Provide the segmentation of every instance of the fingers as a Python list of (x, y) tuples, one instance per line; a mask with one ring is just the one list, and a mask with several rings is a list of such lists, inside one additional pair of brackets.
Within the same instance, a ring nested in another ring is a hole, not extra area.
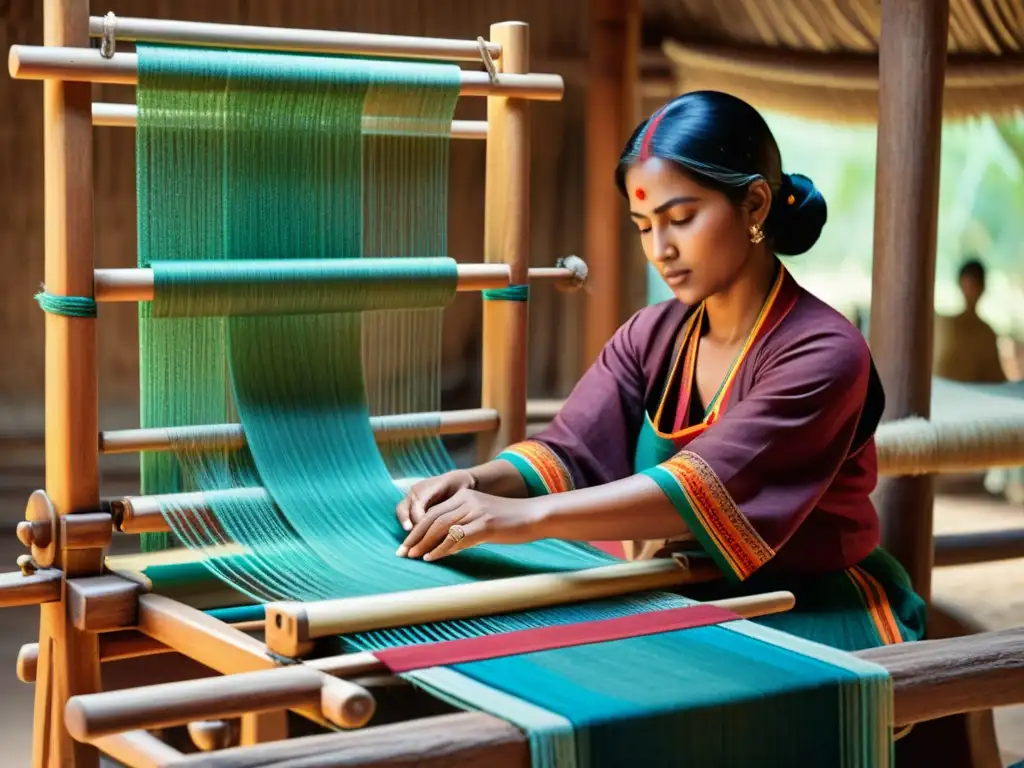
[(403, 530), (410, 531), (424, 516), (427, 508), (444, 489), (445, 485), (443, 476), (418, 483), (411, 488), (408, 493), (396, 507), (396, 515)]
[(411, 500), (409, 495), (406, 495), (396, 507), (396, 516), (400, 525), (404, 530), (408, 531), (412, 529), (413, 525), (411, 521), (410, 514)]
[(412, 529), (396, 552), (400, 556), (410, 555), (413, 548), (418, 545), (433, 523), (440, 517), (456, 510), (463, 504), (466, 496), (460, 491), (450, 498), (443, 501), (431, 508), (429, 512), (425, 512), (421, 518), (415, 523)]
[(475, 546), (481, 538), (484, 532), (485, 526), (482, 520), (477, 519), (466, 522), (461, 522), (453, 524), (462, 530), (463, 536), (459, 539), (446, 528), (444, 537), (439, 545), (425, 554), (423, 560), (429, 562), (437, 560)]
[(414, 487), (410, 495), (411, 499), (409, 519), (412, 525), (406, 530), (410, 530), (416, 525), (427, 515), (427, 511), (434, 505), (440, 502), (442, 503), (451, 497), (451, 486), (448, 474), (434, 478), (421, 487)]
[(461, 508), (433, 518), (427, 527), (420, 540), (413, 546), (409, 548), (408, 557), (413, 558), (419, 558), (435, 549), (449, 534), (449, 527), (457, 523), (468, 524), (465, 511)]

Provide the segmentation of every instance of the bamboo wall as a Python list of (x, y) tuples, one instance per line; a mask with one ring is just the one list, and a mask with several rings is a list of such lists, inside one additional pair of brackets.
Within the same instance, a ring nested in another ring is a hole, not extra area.
[[(566, 253), (583, 253), (583, 168), (587, 9), (584, 0), (350, 0), (217, 0), (112, 0), (92, 5), (95, 16), (112, 10), (119, 15), (466, 38), (487, 35), (491, 22), (516, 19), (530, 23), (534, 71), (554, 71), (566, 78), (566, 97), (561, 103), (535, 103), (532, 137), (532, 263), (545, 266)], [(32, 299), (43, 278), (42, 84), (0, 77), (0, 156), (6, 183), (0, 191), (0, 328), (5, 364), (0, 370), (0, 520), (20, 520), (25, 492), (42, 485), (43, 367), (43, 314)], [(134, 138), (132, 129), (99, 128), (95, 129), (95, 237), (97, 266), (127, 267), (135, 264)], [(565, 394), (577, 378), (577, 343), (583, 296), (569, 296), (535, 289), (531, 309), (530, 396), (547, 397)], [(99, 318), (101, 429), (137, 425), (137, 343), (134, 305), (102, 307)], [(480, 261), (483, 218), (484, 143), (460, 140), (453, 148), (451, 174), (450, 252), (458, 261)], [(464, 295), (449, 309), (444, 342), (446, 408), (473, 407), (479, 403), (480, 296)], [(0, 51), (13, 44), (42, 44), (42, 3), (38, 0), (6, 0)], [(134, 101), (134, 88), (95, 86), (94, 101)], [(459, 118), (480, 119), (485, 116), (483, 99), (469, 99), (459, 107)]]

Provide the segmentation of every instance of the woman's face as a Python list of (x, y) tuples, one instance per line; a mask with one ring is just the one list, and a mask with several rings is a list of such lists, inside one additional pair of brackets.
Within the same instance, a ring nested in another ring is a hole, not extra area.
[(696, 305), (708, 297), (726, 290), (744, 270), (754, 251), (750, 239), (749, 226), (756, 220), (750, 208), (736, 206), (723, 194), (700, 185), (678, 170), (671, 162), (652, 157), (631, 167), (625, 178), (631, 217), (639, 230), (645, 256), (654, 266), (678, 300), (689, 305)]

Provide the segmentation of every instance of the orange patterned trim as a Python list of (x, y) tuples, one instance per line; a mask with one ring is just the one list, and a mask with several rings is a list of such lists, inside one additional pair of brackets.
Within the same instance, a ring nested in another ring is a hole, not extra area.
[(748, 519), (738, 507), (711, 467), (697, 454), (684, 450), (661, 465), (679, 484), (686, 494), (695, 517), (739, 579), (746, 579), (772, 558), (776, 553), (761, 537)]
[(755, 344), (782, 321), (795, 303), (795, 296), (779, 313), (777, 303), (780, 294), (787, 285), (787, 270), (780, 264), (775, 280), (753, 326), (727, 374), (711, 402), (707, 406), (704, 420), (697, 424), (688, 426), (678, 432), (664, 432), (660, 429), (661, 419), (667, 397), (681, 360), (687, 358), (682, 373), (681, 391), (686, 392), (685, 401), (687, 408), (692, 388), (699, 334), (690, 335), (696, 320), (703, 320), (704, 303), (693, 313), (684, 328), (684, 340), (670, 372), (654, 418), (650, 423), (658, 437), (676, 440), (690, 436), (717, 421), (726, 405), (739, 372)]
[(884, 645), (895, 644), (903, 642), (902, 636), (896, 619), (885, 591), (881, 584), (870, 574), (858, 566), (848, 568), (847, 573), (863, 595), (869, 612)]
[(509, 446), (501, 453), (513, 453), (527, 463), (536, 473), (546, 488), (547, 493), (558, 493), (570, 491), (574, 488), (571, 476), (567, 468), (560, 458), (554, 452), (541, 442), (533, 440), (526, 440)]

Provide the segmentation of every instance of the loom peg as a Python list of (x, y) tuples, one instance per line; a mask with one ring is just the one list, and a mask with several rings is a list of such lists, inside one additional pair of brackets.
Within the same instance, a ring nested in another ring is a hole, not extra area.
[[(15, 79), (54, 80), (130, 85), (138, 84), (138, 55), (134, 53), (117, 53), (105, 59), (97, 49), (70, 47), (11, 45), (8, 63), (10, 76)], [(529, 100), (560, 101), (564, 93), (564, 81), (561, 76), (552, 74), (501, 74), (496, 82), (492, 82), (487, 72), (462, 70), (460, 95), (481, 97), (498, 96)]]
[(18, 652), (16, 663), (16, 675), (21, 682), (28, 683), (32, 683), (36, 680), (38, 665), (38, 643), (28, 643), (21, 646)]
[(272, 711), (301, 706), (317, 706), (328, 721), (342, 728), (360, 728), (369, 721), (375, 710), (374, 699), (368, 691), (354, 684), (303, 666), (291, 666), (271, 669), (70, 697), (65, 708), (67, 729), (76, 740), (87, 742), (126, 731), (167, 727), (205, 719), (229, 719), (249, 713)]
[(200, 751), (209, 752), (237, 746), (240, 741), (240, 720), (234, 718), (229, 720), (213, 720), (195, 721), (188, 724), (187, 729), (193, 743)]

